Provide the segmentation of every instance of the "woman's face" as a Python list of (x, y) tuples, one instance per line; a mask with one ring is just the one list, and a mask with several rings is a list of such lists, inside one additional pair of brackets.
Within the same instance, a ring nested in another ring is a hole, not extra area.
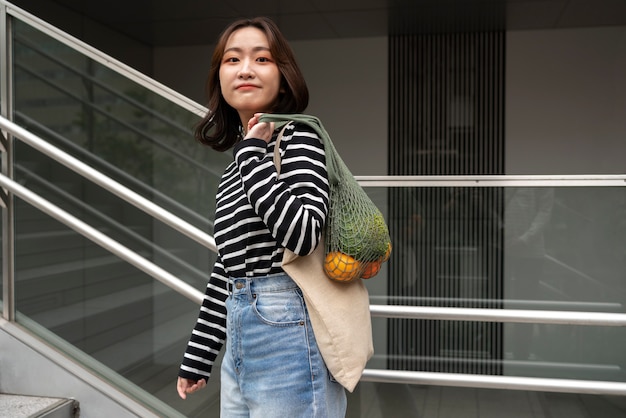
[(270, 111), (277, 100), (279, 94), (281, 82), (281, 74), (270, 52), (269, 45), (266, 35), (256, 27), (245, 27), (233, 32), (227, 41), (219, 71), (220, 84), (221, 92), (226, 102), (238, 112), (243, 126), (246, 127), (249, 119), (256, 113)]

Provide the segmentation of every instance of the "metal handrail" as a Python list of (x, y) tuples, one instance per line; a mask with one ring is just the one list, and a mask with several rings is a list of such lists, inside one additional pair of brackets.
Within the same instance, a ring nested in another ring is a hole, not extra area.
[[(460, 307), (472, 307), (472, 306), (485, 308), (492, 307), (500, 309), (505, 305), (508, 309), (522, 306), (526, 309), (531, 306), (535, 309), (546, 310), (552, 311), (557, 310), (578, 311), (582, 309), (586, 309), (595, 312), (622, 312), (624, 309), (624, 304), (617, 302), (590, 302), (558, 300), (538, 300), (508, 299), (504, 300), (498, 299), (474, 298), (454, 298), (454, 304)], [(444, 297), (420, 296), (370, 295), (370, 302), (382, 301), (381, 305), (422, 306), (445, 306), (450, 303), (450, 299)]]
[(217, 248), (213, 237), (136, 193), (73, 157), (5, 118), (0, 116), (0, 126), (17, 138), (67, 167), (142, 210), (208, 248), (217, 253)]
[(556, 187), (576, 187), (587, 186), (626, 187), (626, 173), (616, 175), (476, 175), (460, 176), (456, 175), (434, 176), (354, 176), (362, 187)]
[(4, 175), (0, 173), (0, 185), (25, 201), (78, 232), (87, 238), (143, 271), (194, 302), (201, 304), (203, 299), (203, 293), (133, 251), (77, 218), (22, 186)]
[(387, 305), (370, 305), (370, 311), (373, 317), (413, 319), (427, 319), (465, 321), (498, 322), (535, 323), (569, 325), (616, 326), (621, 327), (626, 326), (626, 314), (620, 313), (567, 311), (536, 310), (475, 308), (459, 308)]
[(361, 382), (367, 382), (445, 386), (480, 388), (507, 390), (524, 390), (569, 393), (580, 393), (622, 396), (626, 395), (626, 383), (605, 381), (591, 381), (570, 379), (538, 378), (509, 376), (463, 374), (432, 372), (404, 371), (372, 369), (365, 369), (361, 378)]

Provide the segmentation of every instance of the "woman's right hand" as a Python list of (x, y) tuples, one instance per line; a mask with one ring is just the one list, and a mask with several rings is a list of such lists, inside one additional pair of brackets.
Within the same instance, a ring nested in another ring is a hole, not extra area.
[(264, 113), (257, 113), (248, 121), (247, 128), (247, 132), (244, 139), (253, 138), (261, 139), (268, 143), (271, 141), (273, 132), (275, 127), (274, 122), (259, 122), (259, 118)]
[(187, 395), (197, 391), (205, 387), (207, 382), (203, 379), (198, 380), (197, 382), (190, 379), (183, 378), (178, 376), (177, 386), (177, 390), (179, 395), (182, 399), (186, 399)]

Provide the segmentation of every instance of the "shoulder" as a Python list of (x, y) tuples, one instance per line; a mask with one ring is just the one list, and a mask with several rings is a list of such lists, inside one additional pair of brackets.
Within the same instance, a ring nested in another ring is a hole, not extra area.
[(283, 130), (282, 129), (283, 134), (281, 142), (281, 149), (285, 149), (288, 144), (296, 144), (294, 143), (307, 144), (323, 148), (321, 140), (315, 129), (306, 123), (292, 121), (287, 123)]
[(311, 133), (317, 135), (315, 129), (309, 124), (304, 122), (298, 121), (291, 121), (287, 123), (286, 131), (287, 130), (291, 130), (295, 132)]

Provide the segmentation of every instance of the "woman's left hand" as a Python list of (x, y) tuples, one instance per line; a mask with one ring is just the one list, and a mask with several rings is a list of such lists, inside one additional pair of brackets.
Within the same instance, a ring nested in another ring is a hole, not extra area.
[(259, 122), (259, 118), (263, 113), (256, 113), (248, 122), (247, 133), (243, 139), (254, 138), (261, 139), (268, 143), (270, 142), (274, 128), (274, 122)]

